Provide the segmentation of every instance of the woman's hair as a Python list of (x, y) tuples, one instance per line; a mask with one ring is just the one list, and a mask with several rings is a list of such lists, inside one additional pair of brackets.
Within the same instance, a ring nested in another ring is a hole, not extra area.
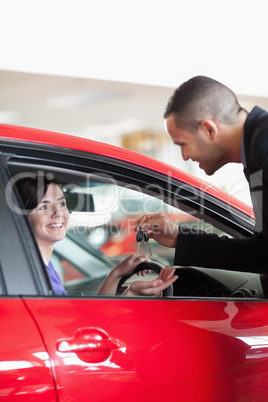
[(49, 186), (52, 183), (58, 184), (56, 181), (47, 179), (45, 176), (37, 176), (35, 177), (28, 177), (20, 179), (16, 181), (15, 185), (20, 195), (23, 204), (25, 209), (29, 213), (36, 208), (38, 204), (39, 204), (46, 194)]

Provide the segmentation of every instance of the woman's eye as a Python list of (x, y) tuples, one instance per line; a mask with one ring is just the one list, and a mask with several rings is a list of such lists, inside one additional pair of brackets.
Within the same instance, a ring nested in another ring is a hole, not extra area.
[(59, 204), (61, 207), (65, 207), (66, 205), (66, 203), (64, 201)]

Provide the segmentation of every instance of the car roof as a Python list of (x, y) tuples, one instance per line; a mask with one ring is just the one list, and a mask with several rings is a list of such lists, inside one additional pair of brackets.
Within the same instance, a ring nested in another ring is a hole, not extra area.
[(6, 140), (15, 141), (22, 144), (27, 143), (39, 144), (58, 147), (64, 149), (71, 149), (104, 156), (131, 163), (135, 165), (144, 167), (165, 175), (172, 177), (184, 183), (186, 183), (224, 202), (254, 218), (253, 211), (251, 207), (241, 201), (209, 183), (175, 167), (147, 156), (124, 148), (85, 138), (73, 135), (38, 129), (12, 125), (0, 124), (0, 140)]

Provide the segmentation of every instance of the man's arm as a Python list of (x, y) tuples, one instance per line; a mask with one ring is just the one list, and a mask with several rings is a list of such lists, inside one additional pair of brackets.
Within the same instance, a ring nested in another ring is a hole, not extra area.
[(253, 272), (263, 274), (268, 274), (268, 268), (267, 253), (268, 245), (266, 241), (263, 237), (258, 235), (243, 239), (230, 238), (226, 236), (221, 237), (214, 234), (207, 234), (203, 232), (196, 232), (190, 231), (186, 232), (184, 228), (183, 233), (179, 233), (177, 240), (174, 262), (174, 265), (191, 266), (196, 266), (210, 268), (214, 268), (237, 271)]

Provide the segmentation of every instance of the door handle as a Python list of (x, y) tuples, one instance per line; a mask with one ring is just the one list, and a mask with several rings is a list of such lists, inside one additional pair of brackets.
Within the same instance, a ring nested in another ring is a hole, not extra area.
[(113, 351), (122, 347), (126, 347), (118, 339), (109, 337), (109, 336), (104, 330), (94, 327), (90, 327), (86, 328), (79, 329), (73, 338), (67, 339), (62, 339), (57, 342), (57, 350), (62, 353), (69, 353), (73, 352), (82, 360), (86, 362), (94, 364), (103, 362), (110, 358)]

